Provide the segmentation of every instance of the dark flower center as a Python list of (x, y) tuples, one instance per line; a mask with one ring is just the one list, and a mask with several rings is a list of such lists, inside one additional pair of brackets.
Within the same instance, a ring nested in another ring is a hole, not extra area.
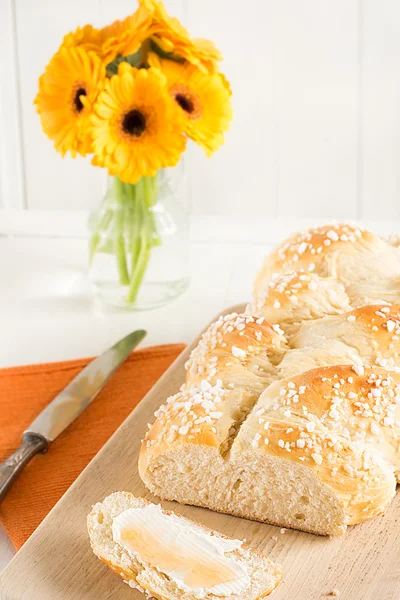
[(125, 114), (122, 123), (122, 125), (124, 132), (130, 135), (138, 137), (145, 131), (146, 127), (146, 120), (144, 115), (140, 111), (135, 109)]
[(184, 111), (190, 114), (194, 111), (194, 105), (192, 101), (189, 97), (182, 94), (176, 94), (175, 96), (175, 100)]
[(84, 106), (82, 102), (80, 97), (83, 96), (87, 96), (87, 94), (86, 90), (82, 87), (81, 87), (76, 91), (74, 99), (74, 104), (77, 111), (79, 113), (83, 110)]

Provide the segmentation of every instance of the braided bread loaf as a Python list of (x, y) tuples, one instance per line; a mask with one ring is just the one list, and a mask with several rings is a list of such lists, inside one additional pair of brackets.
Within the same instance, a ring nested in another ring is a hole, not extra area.
[[(188, 361), (186, 383), (156, 414), (156, 420), (145, 437), (139, 458), (139, 472), (148, 489), (162, 498), (201, 506), (247, 518), (324, 535), (341, 535), (348, 525), (358, 523), (383, 513), (393, 497), (400, 474), (400, 308), (388, 304), (400, 267), (400, 255), (397, 248), (368, 232), (344, 225), (317, 229), (295, 238), (273, 253), (266, 261), (256, 284), (256, 299), (248, 309), (257, 313), (233, 314), (222, 317), (209, 328)], [(368, 282), (370, 297), (379, 297), (380, 304), (359, 306)], [(280, 268), (285, 272), (271, 283), (268, 278)], [(297, 263), (301, 270), (287, 273)], [(380, 274), (372, 281), (373, 268)]]
[(317, 318), (324, 315), (335, 315), (356, 307), (380, 303), (400, 303), (400, 249), (394, 236), (388, 242), (366, 230), (349, 225), (329, 225), (310, 230), (292, 237), (277, 248), (266, 260), (256, 279), (253, 300), (249, 308), (250, 313), (262, 315), (272, 323), (278, 322), (284, 330), (290, 334), (304, 320)]

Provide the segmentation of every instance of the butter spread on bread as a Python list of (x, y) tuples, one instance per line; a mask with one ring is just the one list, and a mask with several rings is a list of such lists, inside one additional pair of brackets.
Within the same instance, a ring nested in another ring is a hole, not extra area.
[(151, 564), (175, 582), (178, 588), (202, 598), (208, 593), (218, 596), (227, 596), (244, 592), (250, 586), (250, 580), (244, 566), (225, 555), (243, 546), (241, 541), (214, 536), (200, 528), (193, 526), (189, 528), (185, 520), (177, 516), (164, 514), (159, 505), (150, 504), (144, 507), (131, 508), (124, 511), (113, 520), (112, 528), (114, 541), (130, 552)]
[(132, 587), (136, 587), (157, 600), (194, 600), (198, 599), (239, 600), (260, 600), (271, 593), (281, 580), (281, 568), (262, 554), (247, 547), (242, 541), (231, 539), (180, 516), (162, 510), (160, 506), (152, 504), (127, 492), (118, 492), (109, 496), (101, 503), (95, 505), (88, 517), (88, 529), (92, 548), (95, 554)]

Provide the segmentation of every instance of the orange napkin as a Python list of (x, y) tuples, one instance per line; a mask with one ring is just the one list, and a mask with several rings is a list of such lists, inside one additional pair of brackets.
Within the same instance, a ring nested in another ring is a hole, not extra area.
[[(74, 423), (51, 444), (48, 453), (34, 457), (11, 489), (0, 507), (0, 519), (17, 550), (23, 544), (80, 473), (183, 349), (184, 345), (177, 344), (153, 347), (134, 352), (116, 372), (99, 395)], [(0, 370), (0, 463), (20, 445), (22, 433), (37, 415), (88, 363), (90, 359), (12, 368)]]

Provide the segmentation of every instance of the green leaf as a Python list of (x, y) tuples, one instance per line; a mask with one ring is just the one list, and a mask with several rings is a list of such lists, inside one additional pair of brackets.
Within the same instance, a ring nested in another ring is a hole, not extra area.
[(153, 41), (155, 40), (150, 40), (150, 51), (153, 52), (159, 56), (160, 58), (182, 63), (186, 61), (180, 56), (171, 52), (167, 52), (163, 50)]
[(106, 70), (108, 76), (110, 77), (118, 73), (118, 68), (121, 63), (126, 62), (132, 66), (137, 68), (141, 65), (143, 57), (142, 52), (142, 47), (136, 53), (125, 56), (119, 56), (107, 65)]
[(153, 52), (163, 59), (174, 61), (180, 63), (184, 63), (185, 61), (182, 57), (173, 53), (162, 50), (152, 39), (149, 39), (144, 42), (139, 50), (135, 53), (125, 56), (120, 55), (107, 65), (106, 70), (107, 74), (110, 78), (118, 73), (118, 68), (121, 63), (126, 62), (133, 67), (138, 68), (147, 67), (146, 61), (147, 53), (149, 52)]

